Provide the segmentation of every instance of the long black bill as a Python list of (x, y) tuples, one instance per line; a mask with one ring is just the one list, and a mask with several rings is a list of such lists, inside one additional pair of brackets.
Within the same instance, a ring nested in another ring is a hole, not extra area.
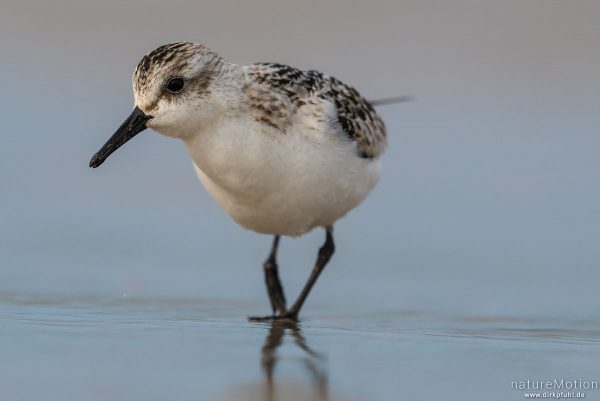
[(146, 115), (142, 110), (137, 107), (135, 107), (132, 113), (102, 147), (91, 159), (89, 165), (90, 167), (95, 168), (99, 166), (116, 150), (139, 133), (147, 128), (146, 122), (152, 118), (152, 116)]

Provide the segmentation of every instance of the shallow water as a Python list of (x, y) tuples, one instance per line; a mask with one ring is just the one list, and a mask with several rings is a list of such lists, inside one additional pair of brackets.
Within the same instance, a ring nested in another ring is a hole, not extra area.
[[(244, 317), (260, 310), (265, 305), (198, 298), (160, 298), (87, 296), (83, 297), (33, 297), (4, 295), (1, 300), (1, 377), (2, 399), (13, 400), (167, 400), (374, 400), (423, 399), (505, 400), (522, 398), (521, 392), (511, 389), (511, 381), (540, 379), (597, 378), (600, 355), (600, 326), (599, 322), (555, 317), (544, 319), (451, 314), (447, 315), (420, 310), (400, 309), (382, 313), (379, 307), (363, 308), (361, 313), (324, 306), (306, 313), (308, 317), (299, 325), (287, 323), (248, 323)], [(598, 399), (598, 392), (589, 392), (587, 399)]]

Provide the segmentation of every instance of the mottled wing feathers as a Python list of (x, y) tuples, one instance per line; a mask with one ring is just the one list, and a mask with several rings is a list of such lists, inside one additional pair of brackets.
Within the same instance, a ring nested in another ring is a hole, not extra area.
[(336, 106), (337, 110), (338, 120), (344, 130), (358, 144), (359, 156), (367, 158), (374, 158), (380, 155), (384, 151), (387, 144), (385, 127), (383, 122), (369, 102), (365, 99), (353, 88), (345, 84), (334, 78), (330, 78), (331, 82), (331, 88), (329, 92)]
[[(365, 158), (375, 158), (382, 154), (386, 146), (386, 133), (384, 124), (371, 105), (353, 88), (332, 77), (326, 75), (314, 70), (305, 71), (285, 65), (276, 63), (257, 63), (252, 66), (249, 74), (254, 81), (269, 88), (264, 92), (273, 92), (281, 94), (297, 109), (314, 99), (320, 99), (332, 102), (336, 107), (337, 120), (345, 134), (357, 144), (358, 156)], [(256, 88), (252, 96), (266, 96), (266, 102), (261, 103), (264, 113), (260, 115), (263, 120), (279, 128), (277, 120), (282, 124), (287, 116), (277, 107), (282, 100), (273, 95), (266, 93), (260, 94)], [(279, 113), (278, 118), (270, 118), (274, 113)]]

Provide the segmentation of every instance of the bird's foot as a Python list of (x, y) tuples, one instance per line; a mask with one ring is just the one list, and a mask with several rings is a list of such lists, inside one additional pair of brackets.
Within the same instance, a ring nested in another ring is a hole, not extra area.
[(296, 313), (287, 312), (283, 314), (272, 315), (266, 316), (249, 316), (248, 319), (251, 322), (262, 322), (283, 321), (298, 322), (298, 317)]

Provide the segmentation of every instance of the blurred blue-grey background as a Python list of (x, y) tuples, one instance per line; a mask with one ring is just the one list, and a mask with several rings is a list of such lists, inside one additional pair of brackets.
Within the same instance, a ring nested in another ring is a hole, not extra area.
[[(10, 399), (207, 399), (215, 396), (236, 399), (237, 385), (260, 379), (259, 352), (265, 328), (249, 331), (243, 316), (269, 311), (260, 268), (271, 239), (237, 227), (200, 186), (182, 144), (149, 131), (137, 137), (95, 171), (87, 167), (90, 158), (132, 109), (131, 74), (140, 57), (161, 44), (184, 40), (202, 42), (233, 62), (277, 61), (304, 68), (319, 69), (357, 87), (368, 99), (412, 94), (413, 102), (379, 108), (387, 125), (390, 144), (381, 181), (367, 201), (336, 226), (337, 253), (305, 306), (305, 336), (327, 354), (331, 391), (343, 399), (427, 399), (442, 394), (429, 385), (435, 380), (460, 399), (519, 399), (522, 395), (510, 389), (510, 380), (563, 377), (597, 378), (600, 330), (600, 188), (600, 4), (596, 1), (302, 1), (58, 1), (52, 2), (4, 0), (0, 6), (1, 87), (0, 204), (0, 307), (2, 311), (0, 384)], [(297, 240), (284, 239), (280, 252), (281, 273), (291, 299), (306, 279), (323, 234), (316, 232)], [(481, 393), (467, 392), (468, 383)], [(284, 394), (299, 394), (295, 386)]]

